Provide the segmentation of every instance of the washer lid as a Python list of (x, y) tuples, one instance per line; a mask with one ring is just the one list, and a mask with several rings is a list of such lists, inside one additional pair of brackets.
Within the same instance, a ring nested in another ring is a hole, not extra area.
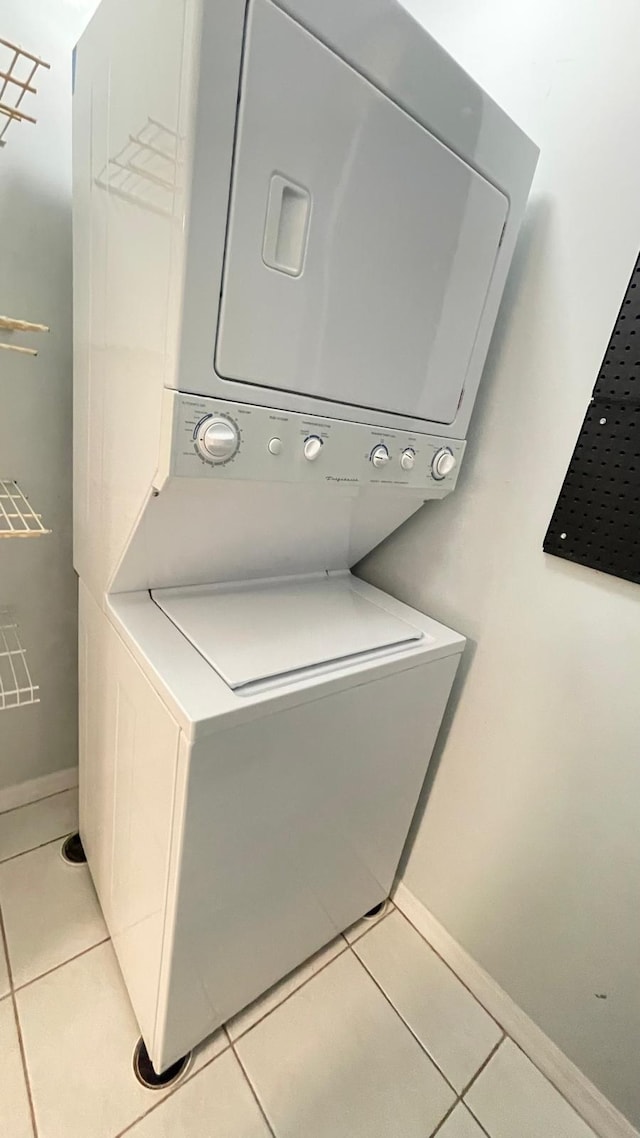
[(405, 644), (422, 639), (422, 632), (374, 603), (358, 592), (351, 576), (341, 576), (242, 583), (233, 585), (168, 588), (152, 591), (153, 600), (232, 689), (318, 665), (345, 660), (373, 650)]

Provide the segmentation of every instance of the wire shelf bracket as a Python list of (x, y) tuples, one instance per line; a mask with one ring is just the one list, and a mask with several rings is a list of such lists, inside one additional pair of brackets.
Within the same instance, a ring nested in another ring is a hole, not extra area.
[(13, 43), (0, 37), (0, 148), (6, 145), (6, 134), (12, 123), (36, 123), (36, 118), (25, 111), (22, 105), (25, 96), (38, 94), (34, 80), (39, 69), (50, 69), (50, 64)]
[(15, 481), (0, 479), (0, 538), (27, 537), (34, 537), (52, 532), (44, 526), (40, 514), (34, 511), (26, 497)]
[(13, 619), (9, 610), (0, 609), (0, 712), (7, 709), (39, 703), (39, 686), (33, 684), (27, 661), (25, 650), (22, 645), (18, 626)]

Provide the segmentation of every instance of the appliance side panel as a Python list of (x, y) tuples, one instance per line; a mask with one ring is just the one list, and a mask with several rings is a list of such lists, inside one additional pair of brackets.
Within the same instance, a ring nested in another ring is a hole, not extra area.
[(105, 885), (105, 854), (109, 843), (111, 808), (108, 804), (112, 796), (111, 779), (111, 765), (105, 752), (106, 681), (107, 673), (106, 624), (96, 603), (81, 580), (79, 590), (79, 800), (80, 830), (92, 877), (107, 920)]
[(97, 598), (108, 583), (149, 488), (157, 465), (163, 383), (170, 383), (175, 372), (181, 308), (190, 126), (194, 110), (200, 0), (138, 0), (133, 4), (104, 0), (76, 49), (74, 105), (74, 210), (75, 566)]
[(138, 1023), (149, 1050), (153, 1044), (163, 937), (180, 729), (87, 590), (81, 585), (81, 621), (89, 654), (85, 667), (83, 720), (88, 720), (88, 729), (83, 735), (80, 775), (81, 797), (81, 832), (90, 868)]
[(184, 810), (171, 878), (155, 1062), (165, 1067), (290, 971), (389, 894), (460, 657), (455, 655), (226, 730), (184, 752)]
[(189, 206), (189, 232), (186, 254), (184, 304), (179, 374), (174, 381), (167, 377), (167, 385), (190, 391), (213, 394), (214, 378), (213, 361), (223, 267), (243, 41), (245, 10), (245, 0), (208, 0), (203, 7), (200, 52), (201, 57), (197, 114), (195, 119), (191, 195)]
[(73, 277), (73, 545), (74, 568), (86, 579), (94, 574), (97, 550), (94, 545), (99, 529), (101, 506), (96, 492), (102, 481), (102, 415), (99, 401), (103, 392), (98, 381), (97, 345), (104, 341), (104, 264), (105, 220), (103, 211), (97, 211), (93, 193), (92, 167), (106, 162), (107, 145), (108, 65), (101, 57), (101, 46), (109, 20), (109, 0), (96, 11), (74, 52), (72, 117)]

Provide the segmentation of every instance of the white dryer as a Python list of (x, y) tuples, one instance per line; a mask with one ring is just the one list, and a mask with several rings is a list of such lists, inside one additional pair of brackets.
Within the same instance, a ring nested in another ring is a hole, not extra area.
[(455, 490), (471, 413), (537, 157), (537, 147), (393, 0), (103, 0), (76, 50), (74, 69), (74, 562), (80, 577), (80, 829), (88, 861), (146, 1047), (158, 1073), (386, 896), (391, 888), (464, 643), (463, 637), (355, 578), (350, 569), (424, 503)]

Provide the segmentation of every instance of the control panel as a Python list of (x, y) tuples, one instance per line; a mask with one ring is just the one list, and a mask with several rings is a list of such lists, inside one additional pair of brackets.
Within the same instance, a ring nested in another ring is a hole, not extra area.
[(421, 489), (427, 497), (440, 497), (453, 490), (466, 443), (437, 436), (377, 427), (340, 420), (167, 391), (167, 411), (171, 421), (171, 448), (170, 471), (173, 476), (293, 482), (318, 481), (340, 484), (373, 484)]

